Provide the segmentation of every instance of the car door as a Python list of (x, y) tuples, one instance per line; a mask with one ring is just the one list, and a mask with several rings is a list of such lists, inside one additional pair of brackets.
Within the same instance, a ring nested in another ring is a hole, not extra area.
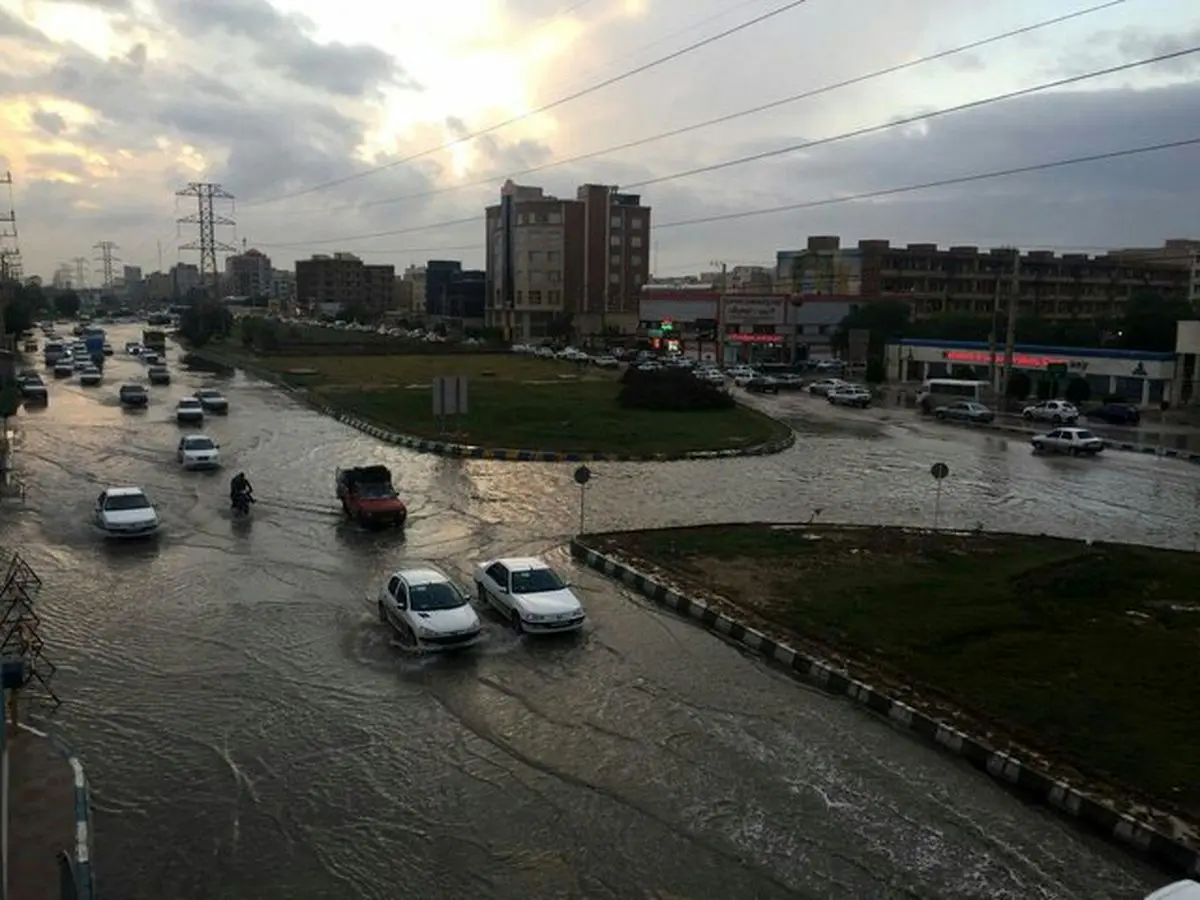
[(184, 453), (186, 441), (186, 438), (181, 438), (177, 448), (177, 460), (182, 463), (184, 459)]
[(387, 581), (380, 598), (387, 616), (394, 624), (400, 619), (398, 596), (401, 592), (402, 585), (399, 577), (394, 575)]
[(1070, 447), (1070, 434), (1061, 430), (1055, 430), (1050, 433), (1049, 447), (1056, 452), (1065, 452)]
[(509, 593), (509, 573), (506, 567), (500, 563), (495, 563), (484, 572), (488, 579), (487, 588), (489, 600), (500, 609), (507, 611), (511, 609), (512, 603)]

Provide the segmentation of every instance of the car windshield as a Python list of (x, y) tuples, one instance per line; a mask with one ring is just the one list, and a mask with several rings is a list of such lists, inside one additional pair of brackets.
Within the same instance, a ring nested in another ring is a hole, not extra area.
[(194, 408), (199, 406), (199, 401), (194, 399), (184, 399), (179, 401), (178, 408)]
[(530, 569), (513, 572), (511, 578), (511, 589), (513, 594), (529, 594), (562, 590), (566, 585), (553, 570), (546, 568)]
[(122, 494), (108, 496), (104, 503), (104, 509), (111, 511), (122, 511), (149, 508), (151, 504), (144, 494)]
[(198, 391), (196, 395), (198, 398), (207, 399), (215, 399), (221, 396), (219, 392), (215, 390), (207, 389)]
[(382, 483), (360, 483), (357, 488), (357, 492), (360, 498), (369, 499), (388, 499), (396, 496), (396, 492), (390, 484)]
[(185, 444), (185, 449), (190, 450), (212, 450), (215, 446), (213, 441), (207, 437), (189, 438)]
[(453, 585), (443, 582), (410, 586), (409, 591), (410, 608), (414, 611), (422, 611), (445, 610), (459, 608), (466, 605), (467, 601)]

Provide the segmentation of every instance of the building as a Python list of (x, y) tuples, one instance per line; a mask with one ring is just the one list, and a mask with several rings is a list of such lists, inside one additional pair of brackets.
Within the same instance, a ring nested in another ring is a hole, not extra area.
[(240, 254), (232, 255), (226, 258), (224, 279), (226, 290), (233, 295), (252, 297), (270, 297), (273, 271), (270, 258), (256, 249), (249, 249)]
[(483, 327), (485, 323), (485, 309), (487, 293), (487, 282), (486, 273), (480, 270), (463, 270), (461, 262), (445, 260), (429, 260), (424, 268), (425, 292), (424, 311), (429, 317), (444, 320), (456, 327)]
[(272, 268), (271, 273), (271, 281), (268, 295), (270, 299), (272, 307), (289, 312), (294, 307), (296, 299), (296, 282), (295, 273), (288, 270), (276, 269)]
[[(1033, 396), (1042, 396), (1043, 384), (1053, 381), (1059, 395), (1064, 390), (1063, 377), (1054, 371), (1065, 366), (1066, 378), (1082, 378), (1088, 383), (1092, 396), (1098, 400), (1106, 396), (1120, 397), (1131, 403), (1148, 406), (1175, 402), (1174, 385), (1177, 365), (1176, 354), (1101, 348), (1075, 348), (1017, 344), (1014, 349), (1013, 368), (1030, 376)], [(928, 378), (954, 378), (989, 381), (989, 370), (998, 374), (1004, 363), (1003, 346), (996, 352), (996, 368), (992, 371), (992, 355), (989, 343), (904, 339), (885, 347), (886, 376), (889, 381), (918, 383)]]
[(1170, 241), (1164, 248), (1114, 251), (1098, 256), (996, 248), (982, 251), (976, 246), (953, 246), (943, 249), (934, 244), (917, 243), (895, 248), (886, 240), (863, 240), (854, 248), (841, 248), (837, 236), (809, 237), (806, 249), (778, 252), (776, 278), (781, 289), (804, 298), (824, 296), (904, 299), (911, 303), (916, 318), (947, 314), (989, 317), (997, 306), (997, 291), (1007, 297), (1014, 284), (1018, 285), (1018, 313), (1050, 320), (1080, 318), (1100, 319), (1122, 317), (1128, 298), (1142, 289), (1183, 296), (1196, 291), (1197, 271), (1194, 252), (1182, 252), (1175, 246), (1198, 242)]
[(311, 259), (296, 261), (296, 298), (299, 305), (312, 310), (327, 304), (359, 318), (378, 318), (394, 307), (395, 283), (395, 270), (393, 265), (369, 265), (353, 254), (340, 252), (332, 255), (314, 255)]
[(1200, 240), (1182, 239), (1167, 239), (1161, 248), (1129, 248), (1109, 252), (1108, 257), (1130, 262), (1162, 265), (1184, 269), (1188, 274), (1188, 299), (1194, 303), (1200, 303)]
[(546, 194), (542, 188), (516, 185), (510, 180), (502, 187), (500, 203), (486, 209), (486, 325), (503, 330), (513, 341), (546, 337), (559, 324), (569, 323), (570, 330), (581, 336), (633, 330), (636, 326), (641, 289), (649, 279), (651, 211), (637, 195), (621, 193), (605, 185), (580, 185), (573, 201)]
[(718, 360), (723, 365), (744, 362), (791, 362), (832, 356), (832, 340), (842, 320), (857, 308), (857, 303), (838, 297), (805, 299), (774, 293), (752, 294), (714, 291), (704, 286), (675, 288), (647, 285), (642, 292), (639, 315), (639, 329), (652, 343), (665, 341), (669, 349)]
[(192, 292), (201, 289), (202, 281), (198, 266), (187, 263), (178, 263), (171, 267), (169, 274), (170, 280), (171, 298), (177, 300), (187, 298)]

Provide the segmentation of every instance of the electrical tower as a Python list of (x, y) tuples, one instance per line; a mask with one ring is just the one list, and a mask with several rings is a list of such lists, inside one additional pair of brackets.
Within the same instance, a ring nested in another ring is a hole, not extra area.
[(95, 257), (95, 261), (102, 264), (102, 288), (109, 289), (113, 288), (114, 278), (113, 264), (120, 261), (118, 257), (114, 256), (113, 251), (120, 248), (112, 241), (101, 241), (94, 245), (93, 249), (99, 251), (99, 256)]
[(9, 208), (7, 212), (0, 211), (0, 282), (8, 280), (20, 280), (23, 274), (18, 239), (17, 222), (13, 197), (13, 180), (11, 172), (6, 172), (0, 180), (0, 186), (7, 186)]
[(214, 209), (214, 199), (234, 201), (234, 195), (224, 190), (219, 183), (192, 182), (185, 188), (176, 192), (176, 196), (196, 198), (198, 213), (177, 219), (178, 223), (198, 225), (199, 231), (198, 240), (179, 245), (179, 250), (194, 250), (200, 253), (199, 271), (202, 283), (215, 294), (219, 279), (216, 257), (217, 252), (236, 253), (236, 247), (216, 240), (216, 227), (221, 226), (232, 226), (236, 224), (232, 218), (216, 215)]
[(88, 287), (89, 261), (86, 257), (73, 257), (70, 262), (73, 266), (75, 281), (73, 285), (74, 289), (79, 290)]

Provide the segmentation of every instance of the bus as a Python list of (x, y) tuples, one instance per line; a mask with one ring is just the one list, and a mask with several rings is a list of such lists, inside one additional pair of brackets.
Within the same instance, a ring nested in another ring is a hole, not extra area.
[(930, 413), (938, 406), (961, 401), (971, 401), (983, 403), (991, 398), (992, 390), (990, 383), (984, 380), (967, 380), (934, 378), (924, 381), (917, 398), (918, 407), (925, 413)]

